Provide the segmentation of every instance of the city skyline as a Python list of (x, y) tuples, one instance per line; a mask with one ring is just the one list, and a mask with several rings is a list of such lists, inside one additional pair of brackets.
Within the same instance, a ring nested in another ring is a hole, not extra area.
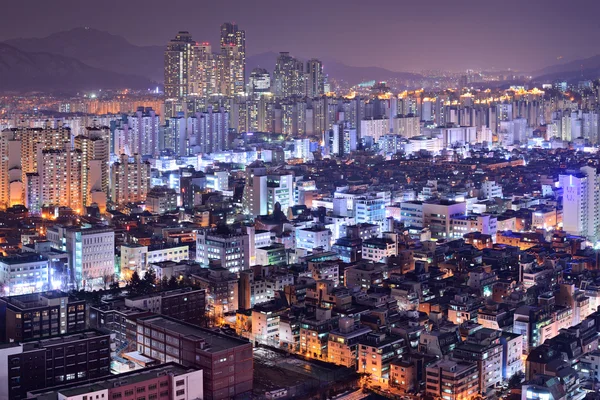
[[(219, 45), (218, 24), (222, 21), (232, 21), (245, 28), (248, 36), (248, 56), (269, 52), (288, 51), (300, 58), (328, 58), (356, 66), (379, 66), (395, 71), (415, 71), (433, 69), (461, 71), (467, 68), (505, 70), (509, 68), (528, 72), (558, 63), (600, 54), (600, 47), (593, 40), (600, 32), (600, 28), (593, 17), (600, 9), (600, 4), (587, 0), (578, 0), (565, 9), (558, 1), (504, 2), (501, 8), (487, 2), (463, 1), (456, 3), (435, 1), (424, 4), (382, 0), (373, 3), (347, 2), (342, 3), (309, 1), (292, 15), (286, 11), (285, 6), (274, 1), (236, 2), (235, 7), (207, 7), (205, 2), (175, 1), (173, 8), (190, 10), (176, 18), (160, 19), (162, 15), (157, 2), (103, 2), (101, 6), (89, 5), (83, 9), (70, 0), (61, 0), (53, 3), (38, 3), (34, 9), (24, 3), (10, 2), (0, 19), (0, 41), (20, 37), (39, 37), (81, 26), (87, 26), (122, 36), (136, 45), (162, 45), (179, 30), (188, 30), (198, 41), (208, 41), (215, 47)], [(26, 26), (16, 25), (10, 14), (27, 12), (32, 22)], [(50, 20), (45, 17), (56, 10), (61, 12)], [(148, 25), (148, 21), (154, 21), (151, 29), (137, 29)], [(115, 15), (111, 3), (122, 11)], [(565, 25), (574, 20), (577, 24)]]

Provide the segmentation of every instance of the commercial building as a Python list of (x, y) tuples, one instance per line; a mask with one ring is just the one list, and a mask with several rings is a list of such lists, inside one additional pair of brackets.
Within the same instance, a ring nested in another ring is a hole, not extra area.
[(253, 387), (253, 370), (252, 345), (245, 340), (235, 338), (217, 332), (181, 322), (164, 316), (138, 318), (137, 334), (137, 349), (141, 354), (154, 359), (162, 363), (174, 361), (188, 367), (203, 369), (204, 396), (205, 400), (219, 400), (249, 394)]
[(161, 246), (145, 246), (138, 244), (126, 244), (121, 246), (121, 274), (128, 274), (136, 270), (141, 277), (148, 269), (149, 264), (170, 261), (178, 262), (189, 259), (189, 245)]
[(90, 330), (75, 334), (69, 334), (41, 340), (9, 345), (0, 349), (0, 363), (11, 368), (2, 369), (0, 380), (0, 385), (7, 393), (0, 393), (3, 399), (18, 400), (27, 398), (27, 392), (51, 387), (67, 383), (81, 382), (110, 375), (110, 354), (111, 350), (110, 335), (93, 330)]
[(217, 262), (221, 266), (234, 273), (249, 268), (249, 235), (241, 230), (243, 229), (221, 226), (217, 228), (202, 229), (197, 232), (196, 253), (196, 260), (203, 265), (207, 265)]
[(79, 300), (62, 291), (49, 291), (45, 292), (5, 297), (0, 298), (0, 326), (5, 325), (0, 332), (2, 342), (9, 342), (14, 341), (19, 342), (31, 339), (41, 338), (61, 334), (73, 333), (84, 330), (86, 326), (86, 304), (85, 300)]
[(135, 308), (148, 311), (166, 316), (185, 322), (197, 325), (205, 324), (206, 295), (206, 291), (202, 289), (183, 288), (178, 289), (163, 291), (141, 296), (133, 297), (129, 297), (125, 299), (125, 305), (131, 308)]
[(115, 274), (115, 234), (113, 228), (102, 226), (68, 226), (56, 225), (47, 229), (47, 237), (54, 247), (69, 254), (71, 262), (69, 273), (74, 286), (78, 288), (100, 286), (104, 284), (105, 277), (112, 278)]
[(120, 399), (137, 396), (148, 399), (195, 400), (204, 398), (203, 383), (203, 370), (191, 367), (184, 367), (179, 364), (173, 362), (128, 372), (111, 377), (89, 380), (83, 383), (59, 386), (48, 390), (40, 390), (32, 391), (30, 398), (37, 400), (79, 400), (83, 398), (91, 399)]
[(25, 252), (0, 258), (0, 282), (4, 287), (5, 293), (11, 295), (27, 294), (49, 289), (51, 285), (48, 258), (40, 254), (29, 252)]

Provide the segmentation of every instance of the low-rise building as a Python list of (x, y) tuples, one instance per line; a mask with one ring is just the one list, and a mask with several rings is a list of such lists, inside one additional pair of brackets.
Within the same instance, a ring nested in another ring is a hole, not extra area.
[(442, 398), (446, 400), (471, 400), (478, 396), (479, 390), (478, 368), (476, 363), (451, 359), (443, 359), (426, 368), (426, 394), (435, 398)]

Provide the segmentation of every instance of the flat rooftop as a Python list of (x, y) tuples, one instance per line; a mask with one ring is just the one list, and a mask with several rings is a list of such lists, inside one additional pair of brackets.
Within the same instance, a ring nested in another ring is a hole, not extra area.
[(104, 337), (109, 338), (110, 334), (99, 331), (97, 330), (92, 329), (84, 331), (70, 334), (65, 334), (42, 339), (34, 339), (24, 342), (23, 343), (23, 352), (31, 351), (42, 348), (46, 348), (67, 343), (96, 338)]
[(240, 339), (190, 324), (185, 323), (163, 316), (158, 316), (154, 317), (149, 317), (138, 320), (150, 325), (177, 333), (185, 337), (192, 339), (196, 338), (204, 340), (209, 346), (205, 351), (210, 352), (219, 352), (228, 349), (249, 344), (247, 340)]
[(58, 400), (60, 395), (67, 397), (82, 395), (91, 392), (100, 390), (109, 389), (119, 386), (129, 385), (156, 378), (158, 373), (171, 374), (176, 376), (188, 373), (194, 369), (184, 367), (179, 364), (173, 362), (156, 366), (150, 367), (113, 376), (99, 378), (85, 383), (66, 385), (43, 389), (31, 392), (34, 399), (41, 400)]

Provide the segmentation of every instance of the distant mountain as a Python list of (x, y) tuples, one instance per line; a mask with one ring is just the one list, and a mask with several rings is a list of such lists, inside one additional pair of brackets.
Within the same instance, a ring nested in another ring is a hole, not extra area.
[(141, 46), (133, 45), (124, 38), (107, 32), (89, 28), (75, 28), (70, 30), (55, 33), (43, 38), (18, 38), (4, 42), (25, 52), (45, 52), (75, 58), (91, 66), (105, 70), (125, 74), (138, 75), (157, 82), (163, 82), (164, 46)]
[[(376, 67), (358, 67), (350, 66), (336, 60), (328, 59), (323, 58), (324, 73), (339, 80), (344, 80), (352, 84), (356, 84), (365, 81), (372, 80), (383, 81), (391, 79), (412, 80), (422, 79), (422, 75), (411, 73), (391, 71), (384, 68)], [(261, 67), (266, 69), (272, 73), (279, 53), (273, 52), (266, 52), (246, 57), (246, 64), (247, 76), (255, 67)], [(302, 57), (296, 57), (301, 60), (307, 60)]]
[(381, 81), (386, 81), (391, 79), (408, 80), (420, 80), (424, 76), (413, 73), (392, 71), (384, 68), (374, 66), (364, 67), (360, 67), (350, 66), (338, 61), (332, 60), (324, 60), (324, 73), (337, 79), (345, 80), (351, 84), (357, 84), (361, 82), (372, 80)]
[(25, 52), (4, 43), (0, 43), (0, 90), (5, 91), (72, 91), (96, 89), (127, 88), (143, 89), (152, 87), (154, 83), (149, 79), (133, 75), (122, 74), (90, 66), (76, 59), (55, 54), (40, 52)]
[(572, 83), (576, 83), (580, 81), (587, 80), (595, 80), (600, 78), (600, 64), (599, 66), (592, 68), (581, 70), (562, 71), (533, 77), (532, 82), (537, 84), (550, 83), (558, 80), (565, 81)]
[(600, 78), (600, 54), (589, 58), (575, 60), (570, 62), (549, 66), (531, 73), (535, 82), (550, 82), (556, 80), (565, 80), (571, 82), (583, 80), (592, 80)]

